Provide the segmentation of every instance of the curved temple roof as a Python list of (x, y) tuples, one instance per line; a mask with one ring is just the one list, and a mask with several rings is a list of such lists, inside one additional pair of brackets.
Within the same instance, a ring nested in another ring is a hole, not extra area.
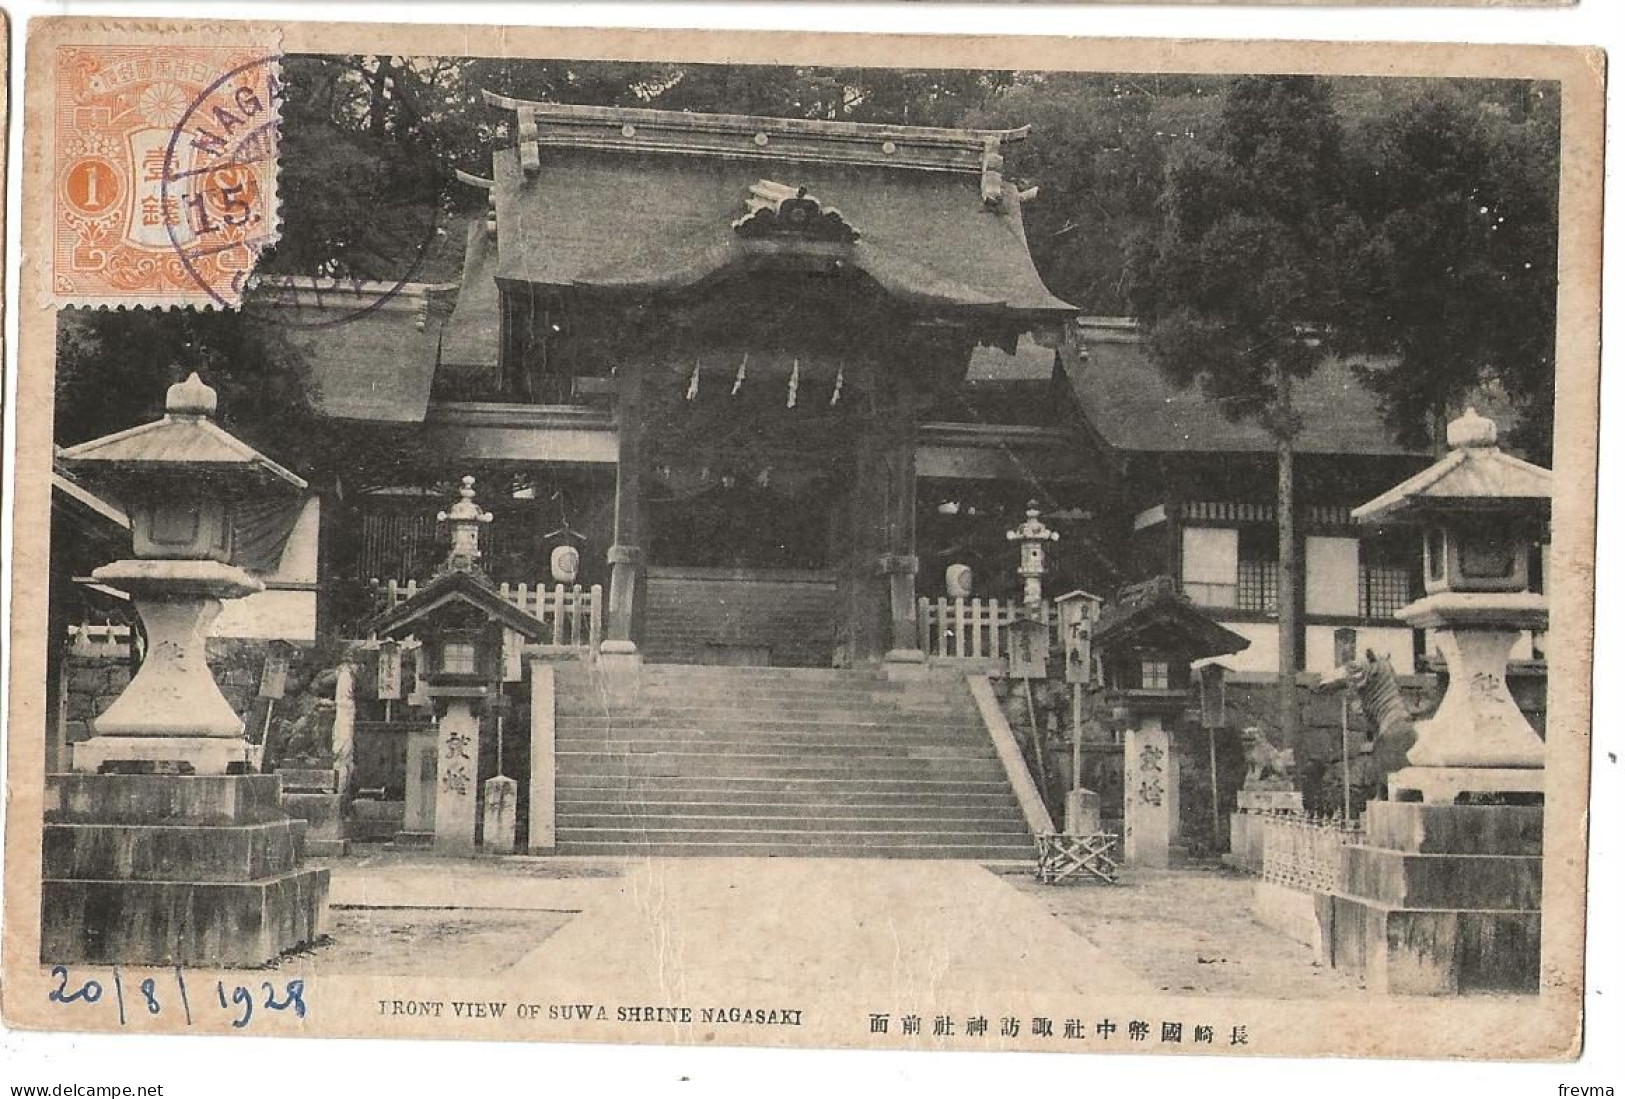
[[(496, 228), (496, 280), (607, 292), (660, 293), (691, 287), (732, 268), (788, 256), (846, 265), (870, 275), (889, 294), (918, 308), (1015, 314), (1024, 319), (1058, 319), (1076, 311), (1047, 291), (1032, 264), (1022, 225), (1020, 193), (1002, 178), (1002, 143), (1021, 139), (1025, 131), (945, 130), (530, 103), (492, 96), (491, 101), (517, 111), (517, 145), (495, 154), (491, 189)], [(765, 240), (737, 226), (775, 186), (815, 198), (855, 232), (856, 240), (796, 239), (793, 233)]]

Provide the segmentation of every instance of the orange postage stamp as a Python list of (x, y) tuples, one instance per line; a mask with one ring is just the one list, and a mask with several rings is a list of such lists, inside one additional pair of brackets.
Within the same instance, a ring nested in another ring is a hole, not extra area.
[(235, 308), (260, 252), (277, 238), (276, 135), (280, 89), (276, 49), (266, 44), (213, 45), (169, 42), (145, 45), (67, 44), (54, 51), (54, 123), (49, 161), (54, 168), (51, 299), (57, 305)]

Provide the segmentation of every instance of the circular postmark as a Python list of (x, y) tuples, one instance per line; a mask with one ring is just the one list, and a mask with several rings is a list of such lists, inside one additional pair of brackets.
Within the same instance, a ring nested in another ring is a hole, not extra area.
[[(258, 59), (223, 74), (188, 107), (175, 127), (166, 152), (163, 187), (181, 216), (170, 227), (170, 238), (187, 275), (219, 305), (240, 309), (251, 320), (282, 327), (320, 328), (349, 323), (386, 306), (417, 278), (440, 231), (440, 203), (446, 169), (415, 135), (420, 119), (409, 98), (397, 86), (381, 91), (376, 72), (369, 72), (361, 59), (284, 55)], [(387, 125), (353, 124), (366, 116), (368, 96), (379, 96), (390, 116)]]
[(281, 92), (276, 56), (255, 59), (229, 70), (207, 86), (183, 111), (166, 144), (160, 183), (160, 205), (176, 215), (165, 219), (166, 233), (187, 276), (217, 304), (230, 309), (238, 305), (260, 251), (274, 240), (276, 233), (275, 191), (277, 102)]

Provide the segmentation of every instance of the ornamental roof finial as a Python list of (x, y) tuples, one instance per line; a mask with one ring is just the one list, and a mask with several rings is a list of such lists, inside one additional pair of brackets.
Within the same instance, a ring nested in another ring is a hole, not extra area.
[(1494, 421), (1477, 413), (1476, 408), (1470, 407), (1460, 416), (1447, 426), (1447, 442), (1452, 449), (1481, 448), (1493, 448), (1497, 446), (1498, 430)]
[(183, 381), (172, 385), (167, 389), (165, 407), (168, 416), (188, 418), (212, 418), (218, 408), (218, 398), (215, 390), (202, 381), (198, 373), (194, 371)]

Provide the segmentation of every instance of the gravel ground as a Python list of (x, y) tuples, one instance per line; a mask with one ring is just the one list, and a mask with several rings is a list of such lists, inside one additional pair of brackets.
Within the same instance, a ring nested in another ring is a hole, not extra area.
[(1250, 914), (1254, 879), (1222, 870), (1186, 869), (1171, 871), (1128, 871), (1117, 885), (1064, 884), (1054, 887), (1039, 884), (1030, 873), (1000, 872), (1006, 881), (1039, 900), (1070, 928), (1162, 990), (1178, 993), (1285, 999), (1359, 998), (1366, 995), (1361, 979), (1349, 972), (1316, 965), (1312, 949), (1256, 922)]
[(286, 955), (272, 966), (319, 974), (364, 974), (370, 976), (490, 976), (506, 970), (564, 926), (577, 913), (540, 910), (450, 908), (367, 908), (334, 906), (330, 911), (329, 937), (313, 947)]

